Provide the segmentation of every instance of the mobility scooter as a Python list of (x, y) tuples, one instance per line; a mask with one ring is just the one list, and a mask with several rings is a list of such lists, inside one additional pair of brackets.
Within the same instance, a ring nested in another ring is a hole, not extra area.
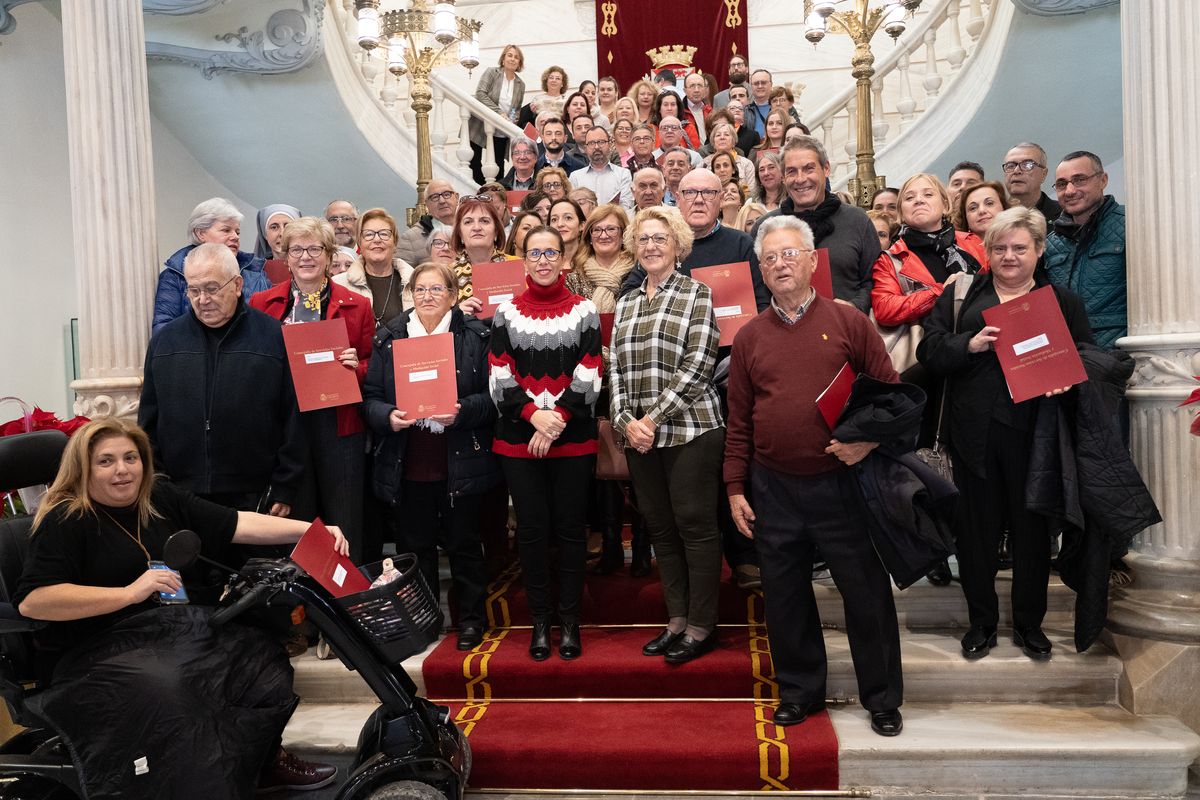
[[(469, 743), (450, 718), (449, 710), (418, 696), (418, 689), (401, 667), (401, 661), (429, 646), (441, 629), (441, 613), (436, 600), (417, 569), (415, 556), (403, 555), (393, 559), (401, 577), (378, 587), (340, 598), (334, 598), (290, 559), (252, 559), (231, 578), (221, 605), (213, 614), (212, 625), (225, 625), (253, 607), (304, 605), (306, 614), (347, 668), (358, 671), (381, 703), (365, 722), (359, 737), (356, 755), (336, 798), (344, 800), (461, 800), (471, 768)], [(84, 796), (68, 748), (47, 720), (39, 716), (38, 688), (33, 679), (32, 634), (42, 623), (23, 618), (9, 602), (21, 572), (31, 523), (27, 515), (0, 519), (0, 688), (13, 720), (25, 728), (0, 747), (0, 800), (75, 800)], [(48, 431), (0, 438), (0, 487), (28, 486), (52, 481), (67, 437)], [(185, 567), (201, 555), (198, 535), (183, 530), (170, 538), (163, 559), (173, 570)], [(376, 564), (362, 568), (368, 582), (378, 577), (383, 566)]]

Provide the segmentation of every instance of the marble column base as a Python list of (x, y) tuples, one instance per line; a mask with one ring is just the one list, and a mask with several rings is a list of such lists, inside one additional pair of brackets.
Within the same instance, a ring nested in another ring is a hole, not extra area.
[(73, 381), (70, 386), (76, 394), (74, 409), (76, 414), (92, 418), (115, 416), (131, 421), (136, 421), (143, 379), (139, 376), (127, 377), (90, 378)]
[(1156, 557), (1131, 551), (1125, 558), (1134, 571), (1134, 581), (1131, 585), (1112, 589), (1107, 628), (1117, 634), (1188, 645), (1200, 645), (1200, 561)]
[(1138, 715), (1163, 714), (1173, 716), (1194, 730), (1200, 731), (1200, 693), (1195, 692), (1200, 683), (1200, 645), (1190, 645), (1152, 640), (1108, 632), (1103, 636), (1104, 642), (1119, 655), (1124, 664), (1124, 673), (1118, 682), (1118, 698), (1122, 706)]

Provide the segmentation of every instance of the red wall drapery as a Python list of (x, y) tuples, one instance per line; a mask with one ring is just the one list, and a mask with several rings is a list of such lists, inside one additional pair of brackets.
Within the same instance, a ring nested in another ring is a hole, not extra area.
[(636, 80), (655, 70), (647, 51), (663, 47), (695, 47), (691, 66), (714, 74), (720, 86), (726, 86), (728, 60), (734, 52), (747, 55), (748, 37), (747, 0), (595, 0), (599, 76), (614, 76), (623, 92)]

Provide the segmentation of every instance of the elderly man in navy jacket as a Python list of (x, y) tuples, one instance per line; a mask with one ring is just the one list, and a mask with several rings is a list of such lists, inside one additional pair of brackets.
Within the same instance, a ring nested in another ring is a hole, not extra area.
[(170, 322), (153, 336), (147, 350), (138, 422), (152, 441), (158, 467), (174, 482), (200, 496), (233, 508), (289, 516), (304, 468), (306, 447), (279, 321), (247, 306), (241, 298), (242, 279), (229, 248), (212, 243), (197, 246), (187, 257), (183, 269), (192, 312)]

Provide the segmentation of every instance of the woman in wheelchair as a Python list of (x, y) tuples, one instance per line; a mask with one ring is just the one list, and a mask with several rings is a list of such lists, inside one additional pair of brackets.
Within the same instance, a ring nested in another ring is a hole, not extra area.
[[(209, 626), (210, 607), (172, 603), (170, 596), (199, 576), (148, 566), (163, 559), (167, 537), (183, 528), (198, 532), (206, 555), (219, 558), (231, 544), (283, 544), (297, 541), (308, 523), (230, 509), (202, 500), (155, 477), (148, 436), (133, 424), (107, 417), (85, 425), (69, 440), (58, 474), (37, 511), (26, 566), (13, 600), (25, 617), (50, 622), (36, 637), (41, 685), (39, 714), (67, 741), (88, 798), (250, 798), (257, 789), (310, 789), (332, 782), (336, 769), (295, 759), (280, 748), (281, 733), (297, 702), (292, 690), (292, 671), (282, 644), (262, 629), (234, 624), (219, 628)], [(342, 555), (348, 554), (348, 544), (338, 529), (330, 526)]]

